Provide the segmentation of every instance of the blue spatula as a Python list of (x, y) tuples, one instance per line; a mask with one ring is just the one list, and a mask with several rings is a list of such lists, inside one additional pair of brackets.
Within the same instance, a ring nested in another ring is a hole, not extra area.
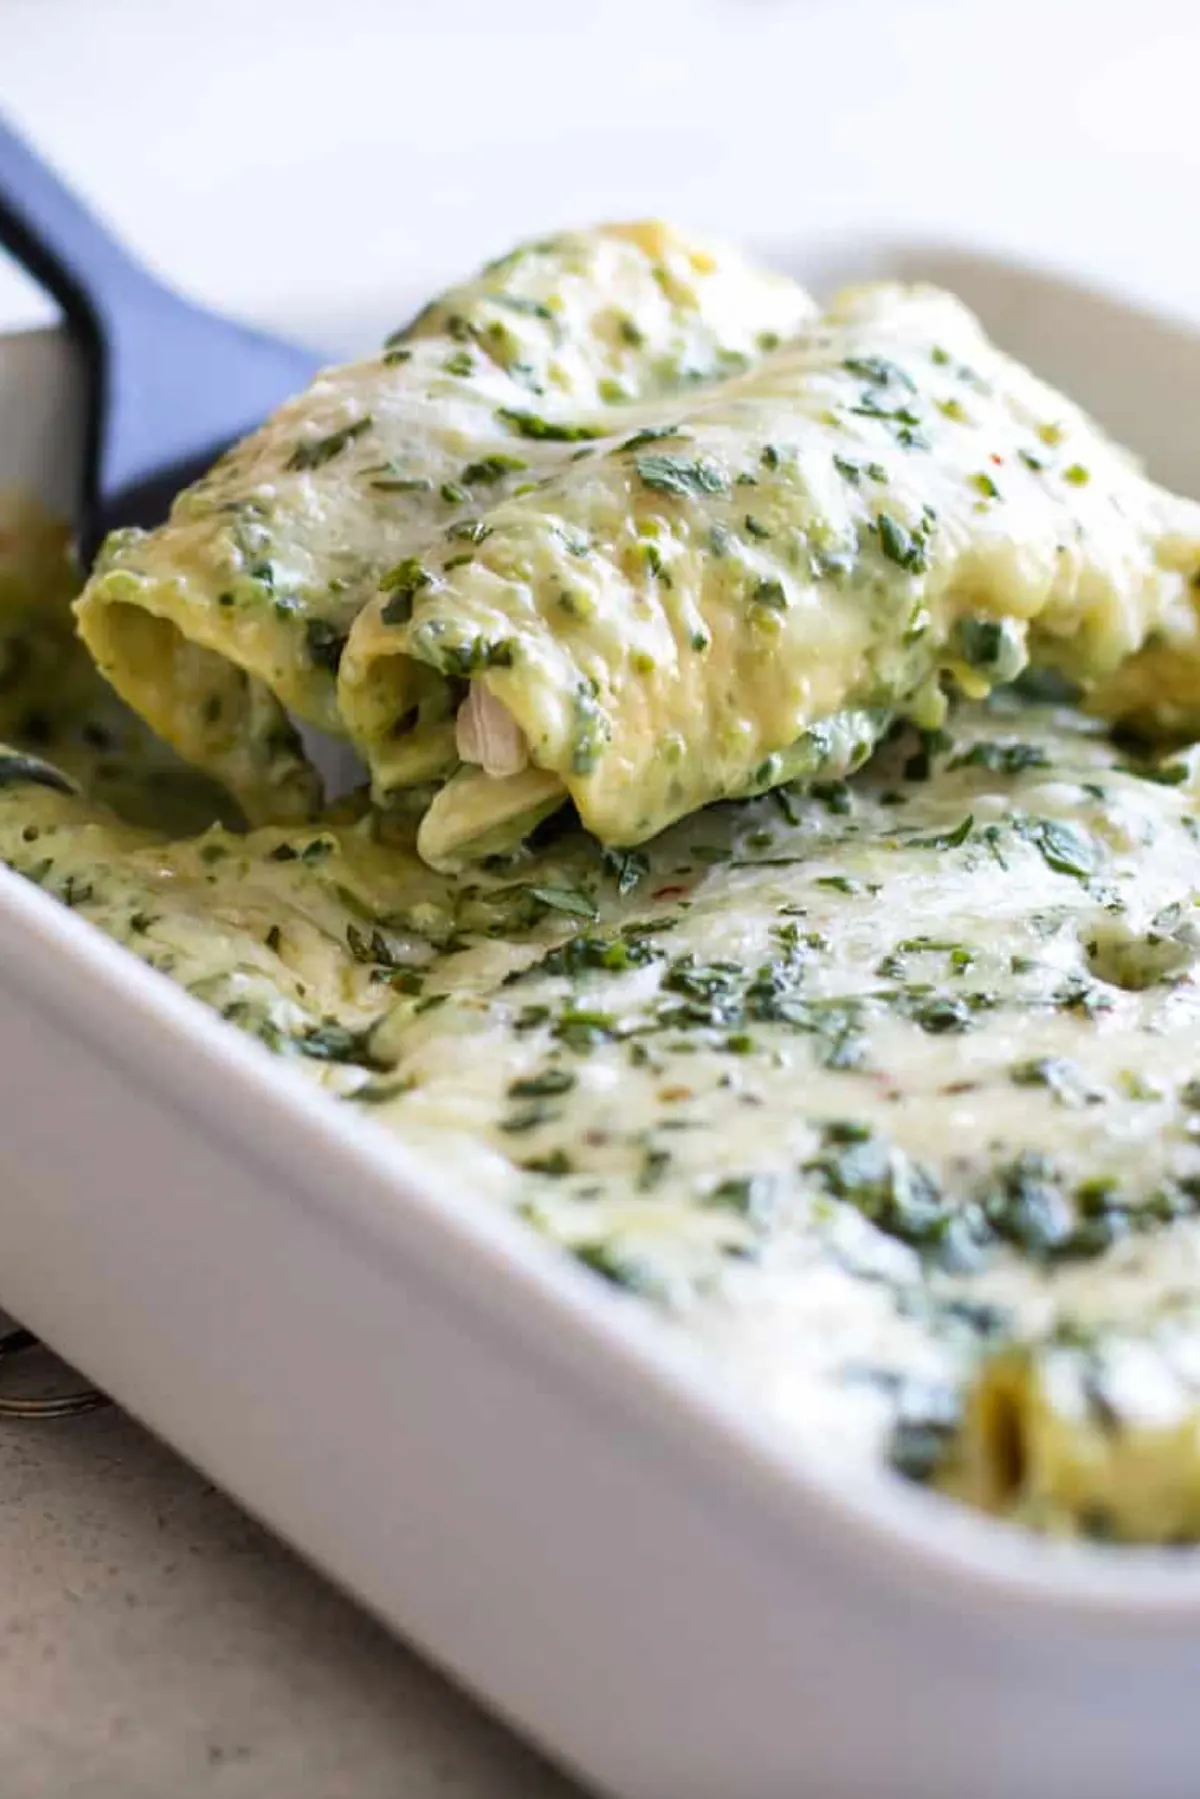
[(23, 140), (0, 117), (0, 243), (57, 302), (86, 359), (87, 422), (78, 536), (81, 559), (86, 568), (105, 533), (116, 524), (155, 524), (164, 517), (175, 492), (206, 469), (219, 453), (310, 380), (322, 361), (312, 353), (204, 310), (164, 286), (134, 259)]

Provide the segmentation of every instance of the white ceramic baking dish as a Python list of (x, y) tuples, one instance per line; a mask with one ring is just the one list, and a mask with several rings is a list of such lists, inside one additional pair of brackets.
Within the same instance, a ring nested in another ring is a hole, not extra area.
[[(599, 1792), (642, 1799), (1195, 1799), (1195, 1695), (1200, 1674), (1200, 1554), (1068, 1548), (1031, 1540), (887, 1479), (844, 1491), (804, 1465), (636, 1307), (428, 1169), (28, 885), (0, 871), (0, 1300), (393, 1626)], [(1200, 335), (1044, 275), (957, 250), (872, 239), (781, 256), (819, 291), (848, 275), (921, 272), (959, 288), (1008, 346), (1081, 396), (1173, 483), (1200, 492)], [(23, 474), (61, 497), (74, 460), (65, 347), (44, 335), (8, 341), (0, 355), (0, 482)]]

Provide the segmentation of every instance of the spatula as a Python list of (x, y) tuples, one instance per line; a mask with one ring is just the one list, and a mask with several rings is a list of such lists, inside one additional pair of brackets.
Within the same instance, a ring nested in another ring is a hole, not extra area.
[(80, 558), (86, 568), (107, 531), (117, 525), (159, 523), (178, 489), (199, 476), (228, 445), (258, 424), (277, 404), (309, 382), (322, 360), (312, 353), (205, 310), (169, 289), (139, 264), (22, 138), (0, 117), (0, 243), (57, 302), (85, 360), (87, 413), (78, 534)]
[[(224, 448), (258, 424), (281, 401), (307, 384), (322, 360), (308, 351), (200, 308), (165, 286), (140, 265), (23, 139), (0, 116), (0, 248), (5, 249), (58, 304), (84, 358), (86, 408), (84, 455), (76, 535), (81, 563), (86, 569), (108, 530), (122, 524), (154, 525), (164, 517), (176, 492), (204, 471)], [(0, 1397), (0, 1413), (25, 1417), (61, 1416), (105, 1403), (101, 1394), (88, 1390), (47, 1399)], [(37, 1341), (19, 1328), (0, 1335), (0, 1355), (9, 1356)]]

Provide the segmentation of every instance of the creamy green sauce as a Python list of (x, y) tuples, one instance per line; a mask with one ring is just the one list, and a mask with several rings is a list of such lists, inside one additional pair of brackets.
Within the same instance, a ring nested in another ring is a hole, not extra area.
[[(408, 762), (430, 691), (451, 711), (471, 685), (455, 734), (463, 762), (431, 803), (418, 846), (438, 866), (473, 858), (488, 788), (499, 810), (532, 766), (572, 799), (586, 827), (608, 844), (637, 844), (709, 802), (752, 794), (813, 770), (815, 739), (832, 729), (846, 755), (828, 760), (826, 778), (861, 762), (894, 716), (936, 725), (949, 685), (976, 699), (1032, 663), (1065, 672), (1122, 714), (1148, 711), (1140, 652), (1172, 633), (1174, 725), (1188, 721), (1188, 633), (1196, 631), (1193, 580), (1200, 561), (1200, 507), (1158, 489), (1077, 407), (997, 349), (954, 297), (930, 288), (882, 285), (853, 289), (741, 376), (663, 408), (619, 441), (590, 446), (531, 488), (498, 496), (482, 510), (469, 544), (450, 538), (398, 563), (353, 627), (339, 677), (342, 712), (371, 766), (378, 798), (430, 776)], [(862, 724), (851, 739), (841, 727), (849, 713)], [(1200, 662), (1189, 662), (1193, 703)], [(376, 724), (363, 728), (368, 695)]]
[[(1200, 1532), (1192, 1440), (1200, 1387), (1179, 1347), (1200, 1270), (1199, 809), (1191, 754), (1153, 761), (1118, 746), (1077, 713), (1002, 696), (925, 734), (906, 730), (855, 778), (709, 808), (639, 850), (606, 850), (570, 830), (457, 879), (430, 871), (414, 853), (412, 821), (382, 819), (356, 800), (316, 826), (237, 834), (218, 825), (189, 838), (112, 817), (101, 766), (72, 770), (93, 793), (73, 793), (16, 753), (0, 765), (0, 856), (93, 923), (487, 1201), (510, 1208), (622, 1292), (649, 1304), (812, 1455), (864, 1480), (886, 1465), (1047, 1529), (1188, 1538)], [(1129, 1342), (1154, 1379), (1109, 1380), (1099, 1402), (1079, 1370)], [(1146, 1394), (1157, 1391), (1167, 1423), (1145, 1424)], [(1139, 1508), (1138, 1494), (1165, 1486), (1171, 1503)], [(1082, 1481), (1069, 1452), (1091, 1431)], [(1044, 1416), (1053, 1453), (1036, 1451)]]
[[(326, 375), (181, 497), (162, 531), (117, 539), (75, 609), (66, 533), (32, 511), (0, 513), (0, 859), (424, 1159), (595, 1272), (624, 1303), (646, 1305), (751, 1407), (845, 1481), (893, 1471), (1042, 1530), (1143, 1541), (1200, 1541), (1200, 752), (1147, 751), (1072, 708), (1010, 685), (1031, 666), (1068, 675), (1108, 717), (1186, 737), (1200, 715), (1200, 509), (1158, 489), (1073, 406), (993, 348), (950, 295), (886, 288), (844, 294), (821, 320), (792, 283), (647, 224), (569, 235), (528, 247), (437, 302), (368, 361)], [(372, 787), (324, 810), (293, 721), (350, 735), (369, 763)]]
[[(351, 731), (338, 698), (338, 676), (350, 630), (387, 572), (436, 540), (467, 554), (486, 507), (535, 483), (599, 437), (627, 431), (636, 405), (721, 382), (752, 364), (809, 316), (813, 305), (793, 281), (650, 221), (563, 233), (520, 248), (444, 294), (388, 339), (379, 355), (326, 371), (178, 497), (163, 527), (113, 533), (79, 602), (80, 628), (103, 674), (179, 753), (223, 782), (257, 822), (304, 818), (317, 810), (321, 785), (293, 727), (294, 718), (333, 736), (373, 732), (370, 703)], [(406, 779), (425, 781), (453, 762), (453, 723), (432, 684), (414, 698), (412, 720), (422, 739), (405, 757)]]
[(215, 819), (231, 824), (242, 822), (238, 807), (216, 783), (178, 759), (102, 680), (73, 626), (70, 607), (79, 583), (67, 529), (27, 496), (0, 491), (0, 739), (45, 757), (93, 797), (130, 822), (182, 835), (200, 830)]

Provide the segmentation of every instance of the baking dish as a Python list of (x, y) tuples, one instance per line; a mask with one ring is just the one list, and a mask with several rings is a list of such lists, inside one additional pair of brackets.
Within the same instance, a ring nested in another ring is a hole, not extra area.
[[(1038, 1542), (891, 1482), (842, 1488), (808, 1467), (643, 1313), (347, 1113), (37, 891), (0, 877), (0, 1028), (5, 1176), (0, 1196), (0, 1300), (408, 1638), (597, 1790), (634, 1799), (941, 1798), (1181, 1798), (1193, 1791), (1189, 1697), (1200, 1666), (1200, 1562), (1193, 1551), (1106, 1550)], [(967, 250), (878, 237), (783, 248), (775, 256), (819, 292), (855, 275), (922, 274), (959, 290), (1005, 346), (1078, 395), (1180, 489), (1200, 492), (1200, 460), (1186, 429), (1200, 402), (1200, 335), (1059, 279)], [(11, 339), (0, 356), (0, 482), (23, 476), (61, 502), (73, 466), (71, 365), (55, 337)]]

